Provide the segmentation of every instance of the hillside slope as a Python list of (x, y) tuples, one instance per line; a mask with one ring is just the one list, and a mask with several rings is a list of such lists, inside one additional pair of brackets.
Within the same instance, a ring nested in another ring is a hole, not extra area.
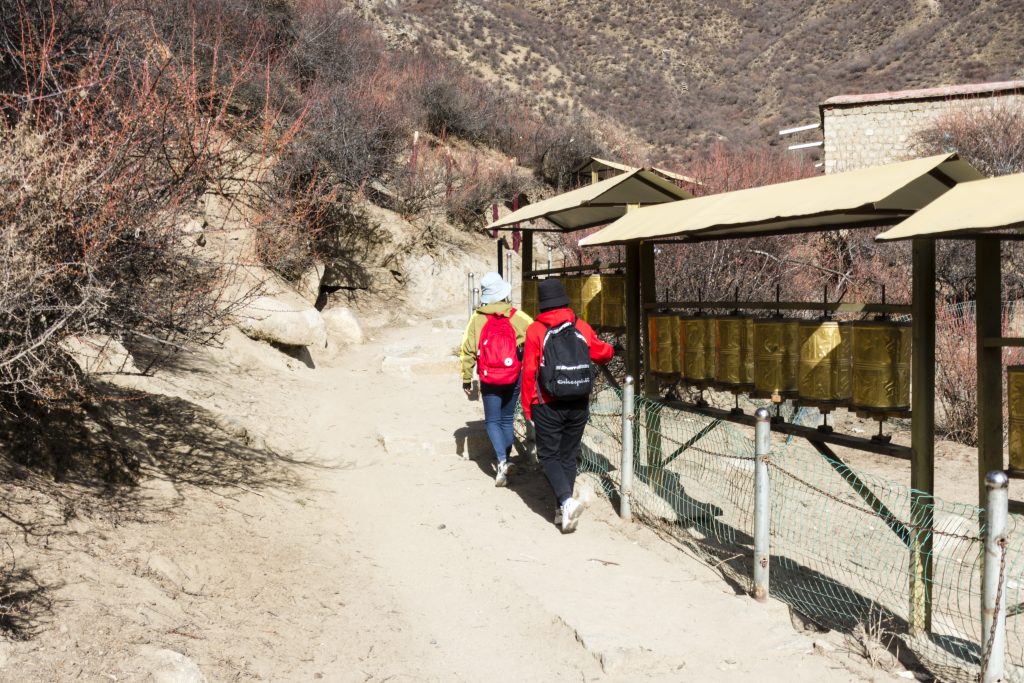
[(784, 3), (762, 3), (749, 0), (652, 0), (641, 5), (623, 0), (487, 0), (483, 1), (397, 0), (385, 3), (367, 3), (374, 18), (463, 61), (470, 70), (510, 88), (527, 91), (547, 108), (578, 105), (608, 117), (656, 145), (655, 162), (669, 158), (687, 159), (696, 147), (722, 137), (739, 142), (772, 141), (778, 128), (814, 119), (817, 104), (831, 95), (1024, 77), (1024, 1), (974, 2), (967, 0), (796, 0)]

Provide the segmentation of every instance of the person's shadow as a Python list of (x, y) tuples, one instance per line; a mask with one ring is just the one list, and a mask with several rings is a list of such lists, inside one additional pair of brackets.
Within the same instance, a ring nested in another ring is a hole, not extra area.
[[(528, 508), (546, 520), (552, 521), (556, 506), (556, 502), (541, 468), (529, 451), (524, 439), (517, 434), (514, 441), (511, 459), (512, 467), (508, 482), (508, 488), (517, 494)], [(493, 482), (496, 465), (496, 455), (486, 432), (483, 420), (474, 420), (455, 430), (456, 455), (475, 463), (486, 477)]]

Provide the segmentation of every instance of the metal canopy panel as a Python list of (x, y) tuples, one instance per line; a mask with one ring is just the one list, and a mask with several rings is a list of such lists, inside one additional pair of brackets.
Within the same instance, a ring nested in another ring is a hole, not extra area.
[(981, 178), (981, 173), (952, 153), (925, 158), (696, 198), (688, 202), (650, 207), (631, 212), (608, 227), (582, 240), (581, 246), (613, 244), (637, 240), (666, 241), (699, 241), (892, 224), (930, 203), (957, 183)]
[(554, 228), (519, 226), (523, 230), (549, 230), (572, 231), (607, 224), (625, 215), (628, 205), (648, 206), (692, 198), (691, 194), (646, 169), (638, 169), (628, 173), (620, 175), (525, 206), (488, 225), (487, 229), (507, 228), (516, 224), (543, 218), (554, 224)]
[(982, 234), (986, 231), (1009, 228), (1024, 228), (1024, 173), (962, 183), (958, 185), (906, 220), (876, 238), (883, 241), (906, 239), (916, 237), (947, 237)]
[(595, 171), (614, 170), (625, 172), (631, 172), (637, 170), (637, 168), (616, 162), (595, 157), (591, 157), (590, 160), (575, 169), (573, 173), (583, 173)]

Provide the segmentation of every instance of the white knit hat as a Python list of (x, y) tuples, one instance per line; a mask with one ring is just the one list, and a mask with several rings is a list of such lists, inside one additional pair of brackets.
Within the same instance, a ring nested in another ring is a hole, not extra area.
[(501, 301), (507, 299), (511, 293), (511, 284), (505, 281), (502, 276), (495, 272), (488, 272), (482, 276), (480, 281), (481, 291), (480, 299), (482, 304), (489, 304)]

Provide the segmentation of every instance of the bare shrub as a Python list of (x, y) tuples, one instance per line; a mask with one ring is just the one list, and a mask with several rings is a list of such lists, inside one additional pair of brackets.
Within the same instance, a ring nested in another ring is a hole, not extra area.
[(1024, 107), (995, 104), (971, 110), (959, 102), (953, 102), (948, 112), (914, 135), (913, 146), (921, 153), (956, 152), (987, 176), (1000, 176), (1024, 171)]
[[(938, 405), (937, 425), (946, 437), (967, 445), (976, 446), (978, 441), (977, 426), (977, 382), (976, 315), (972, 305), (942, 307), (938, 309), (936, 319), (936, 398)], [(1017, 348), (1004, 349), (1004, 360), (1009, 364), (1019, 364), (1024, 362), (1024, 350)], [(1009, 318), (1004, 315), (1003, 332), (1009, 335)], [(1006, 410), (1006, 402), (1004, 398), (1002, 409)]]
[(24, 408), (25, 401), (49, 404), (72, 396), (82, 387), (80, 374), (58, 344), (64, 337), (100, 333), (127, 340), (145, 338), (157, 343), (169, 354), (188, 345), (210, 343), (238, 302), (229, 292), (230, 266), (203, 257), (194, 241), (185, 239), (178, 222), (207, 188), (227, 185), (253, 172), (268, 157), (279, 153), (290, 136), (290, 128), (277, 126), (277, 114), (266, 105), (259, 126), (231, 114), (234, 87), (240, 87), (258, 67), (253, 60), (235, 61), (227, 72), (235, 75), (226, 85), (202, 80), (192, 59), (139, 52), (138, 43), (160, 43), (149, 29), (113, 22), (73, 27), (75, 16), (35, 5), (36, 14), (19, 4), (20, 43), (5, 46), (23, 80), (20, 88), (0, 95), (0, 106), (14, 124), (0, 124), (0, 325), (0, 406), (9, 410)]

